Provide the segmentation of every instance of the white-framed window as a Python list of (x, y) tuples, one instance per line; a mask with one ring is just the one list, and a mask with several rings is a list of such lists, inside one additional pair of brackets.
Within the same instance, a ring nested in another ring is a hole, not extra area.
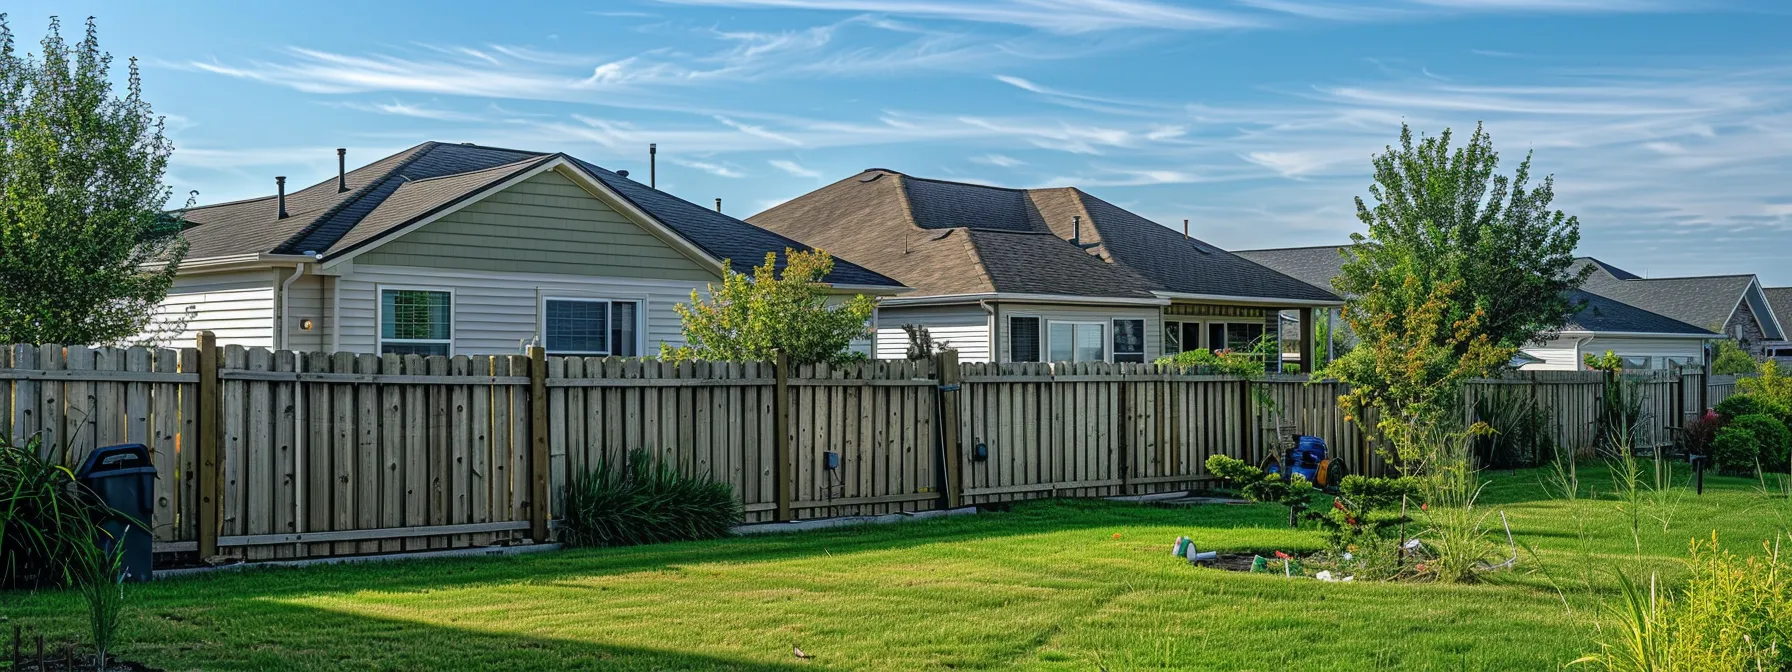
[(1010, 316), (1009, 324), (1010, 362), (1041, 362), (1042, 344), (1040, 318), (1036, 316)]
[(542, 331), (542, 344), (549, 354), (558, 355), (620, 356), (627, 357), (639, 356), (643, 345), (641, 339), (642, 304), (639, 300), (546, 296), (541, 299)]
[(1141, 318), (1116, 318), (1112, 320), (1112, 345), (1113, 361), (1117, 363), (1143, 363), (1145, 359), (1145, 320)]
[(395, 286), (380, 286), (378, 316), (379, 334), (377, 351), (382, 354), (414, 354), (427, 356), (436, 355), (447, 356), (452, 354), (454, 291), (446, 288)]
[(1093, 362), (1106, 361), (1106, 341), (1104, 332), (1107, 325), (1100, 322), (1077, 322), (1051, 321), (1048, 330), (1048, 353), (1051, 361)]

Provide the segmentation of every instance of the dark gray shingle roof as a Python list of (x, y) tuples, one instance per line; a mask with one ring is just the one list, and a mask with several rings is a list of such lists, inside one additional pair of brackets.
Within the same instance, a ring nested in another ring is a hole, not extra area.
[[(330, 257), (364, 246), (506, 179), (564, 155), (430, 141), (347, 173), (348, 192), (339, 192), (333, 179), (288, 194), (288, 218), (278, 218), (274, 196), (195, 208), (186, 212), (188, 227), (183, 233), (190, 245), (187, 259), (196, 259), (262, 253), (287, 254), (318, 252)], [(729, 259), (734, 270), (747, 273), (769, 253), (777, 253), (781, 269), (784, 249), (810, 249), (799, 243), (646, 186), (576, 158), (565, 157), (653, 217), (716, 258)], [(898, 287), (900, 283), (838, 257), (828, 281), (843, 284)]]
[(1792, 328), (1792, 287), (1781, 287), (1779, 288), (1767, 288), (1763, 290), (1777, 320), (1783, 328)]
[(1312, 285), (1333, 292), (1332, 280), (1340, 275), (1347, 260), (1343, 253), (1344, 246), (1323, 246), (1235, 251), (1236, 255)]
[(1640, 279), (1625, 280), (1595, 272), (1582, 287), (1586, 291), (1613, 299), (1699, 327), (1721, 332), (1754, 278), (1749, 275)]

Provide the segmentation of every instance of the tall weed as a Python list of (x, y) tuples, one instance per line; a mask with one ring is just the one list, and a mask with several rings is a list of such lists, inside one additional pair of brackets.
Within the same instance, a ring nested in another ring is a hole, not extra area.
[(79, 569), (73, 561), (100, 533), (97, 522), (107, 512), (101, 504), (81, 495), (81, 488), (69, 468), (45, 459), (41, 436), (33, 436), (22, 445), (14, 445), (8, 437), (0, 436), (0, 491), (6, 498), (0, 505), (0, 588), (66, 585), (77, 581)]
[(1690, 563), (1692, 577), (1677, 597), (1663, 594), (1652, 574), (1646, 591), (1620, 573), (1620, 601), (1608, 607), (1608, 619), (1600, 624), (1599, 650), (1572, 663), (1615, 672), (1733, 672), (1792, 669), (1792, 566), (1788, 566), (1781, 540), (1765, 542), (1763, 556), (1741, 559), (1720, 548), (1715, 536), (1708, 542), (1693, 542)]
[(742, 507), (729, 485), (703, 476), (684, 476), (673, 465), (657, 460), (647, 451), (630, 451), (624, 464), (610, 459), (601, 460), (591, 472), (572, 475), (563, 492), (565, 512), (560, 528), (563, 540), (572, 546), (617, 546), (723, 537), (742, 520)]

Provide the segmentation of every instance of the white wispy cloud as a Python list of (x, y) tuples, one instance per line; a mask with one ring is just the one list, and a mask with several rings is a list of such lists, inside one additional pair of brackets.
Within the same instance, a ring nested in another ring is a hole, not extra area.
[(386, 103), (375, 103), (352, 101), (340, 103), (340, 107), (389, 115), (441, 121), (479, 121), (484, 119), (483, 115), (437, 108), (394, 100)]
[(1025, 165), (1025, 161), (1002, 154), (986, 154), (980, 156), (972, 157), (970, 160), (977, 163), (999, 167), (1008, 168)]
[(1181, 5), (1143, 0), (909, 0), (895, 4), (884, 0), (661, 0), (673, 4), (702, 5), (770, 9), (794, 9), (876, 13), (970, 22), (1013, 25), (1061, 33), (1074, 33), (1118, 29), (1224, 29), (1258, 25), (1251, 17), (1234, 12), (1199, 9)]
[(778, 159), (768, 160), (769, 164), (785, 172), (797, 177), (813, 179), (819, 179), (823, 177), (820, 172), (806, 168), (790, 160)]
[(720, 163), (688, 159), (673, 156), (669, 156), (665, 159), (673, 164), (702, 171), (717, 176), (727, 178), (743, 178), (747, 175), (736, 168)]

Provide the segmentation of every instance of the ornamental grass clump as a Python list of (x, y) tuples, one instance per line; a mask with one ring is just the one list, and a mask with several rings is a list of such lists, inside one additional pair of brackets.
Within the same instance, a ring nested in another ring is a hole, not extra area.
[(78, 581), (79, 570), (72, 560), (101, 533), (96, 521), (102, 520), (105, 509), (96, 502), (84, 497), (72, 471), (43, 457), (45, 450), (40, 436), (34, 436), (22, 445), (14, 445), (10, 439), (0, 435), (0, 493), (4, 493), (4, 502), (0, 504), (0, 588), (26, 588), (67, 585)]
[(1709, 541), (1692, 543), (1690, 566), (1692, 577), (1677, 595), (1663, 589), (1653, 575), (1645, 587), (1620, 574), (1621, 599), (1608, 607), (1609, 617), (1600, 624), (1599, 651), (1573, 662), (1609, 672), (1733, 672), (1792, 669), (1792, 565), (1787, 562), (1783, 539), (1765, 541), (1763, 555), (1742, 559), (1720, 548), (1715, 533)]
[(731, 528), (741, 523), (743, 510), (730, 485), (702, 476), (680, 474), (674, 465), (655, 459), (650, 453), (636, 449), (620, 462), (605, 458), (590, 473), (572, 475), (563, 492), (565, 514), (560, 529), (564, 542), (576, 547), (617, 546), (717, 538), (727, 535)]

